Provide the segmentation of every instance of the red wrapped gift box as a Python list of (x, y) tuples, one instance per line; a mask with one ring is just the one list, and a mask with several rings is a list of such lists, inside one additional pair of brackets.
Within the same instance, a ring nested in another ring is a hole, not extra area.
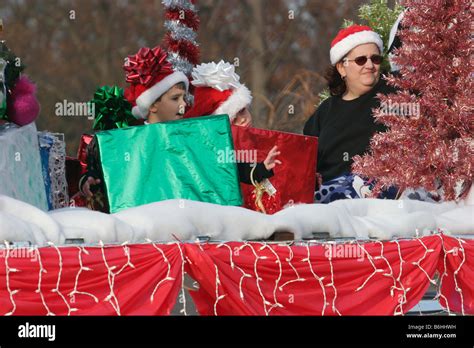
[[(258, 199), (258, 190), (252, 185), (241, 183), (242, 192), (244, 199), (244, 207), (250, 209), (272, 214), (282, 209), (286, 206), (299, 203), (314, 203), (314, 193), (316, 178), (317, 148), (317, 138), (284, 132), (261, 129), (249, 127), (232, 126), (232, 130), (237, 160), (242, 159), (242, 154), (249, 154), (256, 149), (256, 162), (263, 162), (271, 148), (276, 145), (281, 153), (277, 158), (283, 163), (274, 167), (274, 176), (268, 180), (277, 191), (272, 195), (265, 191)], [(248, 151), (238, 153), (240, 149)]]
[(79, 192), (79, 188), (78, 186), (80, 178), (86, 173), (87, 169), (87, 148), (89, 144), (93, 138), (93, 136), (88, 134), (82, 134), (77, 154), (77, 158), (67, 157), (66, 160), (66, 174), (68, 186), (69, 197), (71, 197), (70, 201), (70, 205), (75, 206), (88, 206), (85, 197)]
[(82, 170), (81, 176), (82, 175), (87, 171), (87, 148), (93, 138), (93, 135), (87, 134), (82, 134), (80, 144), (78, 150), (77, 157), (81, 164)]

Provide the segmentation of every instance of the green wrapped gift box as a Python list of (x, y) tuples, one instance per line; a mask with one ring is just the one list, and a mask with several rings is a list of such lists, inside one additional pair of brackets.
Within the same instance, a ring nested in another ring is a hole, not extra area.
[(242, 202), (237, 167), (231, 156), (225, 156), (234, 150), (229, 120), (227, 115), (219, 115), (173, 121), (99, 132), (96, 135), (102, 171), (111, 214), (124, 209), (154, 202), (170, 199), (186, 199), (225, 205), (241, 206)]

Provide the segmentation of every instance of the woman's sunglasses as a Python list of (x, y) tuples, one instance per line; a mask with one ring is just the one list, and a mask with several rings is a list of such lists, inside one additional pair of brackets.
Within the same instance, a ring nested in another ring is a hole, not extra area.
[(370, 59), (371, 60), (373, 64), (379, 65), (381, 64), (383, 60), (383, 56), (375, 54), (369, 57), (363, 56), (355, 57), (357, 58), (350, 60), (352, 59), (345, 58), (342, 60), (347, 61), (354, 61), (357, 65), (361, 66), (365, 65), (368, 59)]

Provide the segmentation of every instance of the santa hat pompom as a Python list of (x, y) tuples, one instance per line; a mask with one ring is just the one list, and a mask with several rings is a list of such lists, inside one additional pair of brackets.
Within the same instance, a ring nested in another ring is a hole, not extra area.
[(28, 79), (27, 76), (23, 75), (17, 81), (7, 101), (8, 105), (8, 110), (7, 112), (9, 120), (20, 126), (26, 125), (34, 121), (38, 117), (40, 110), (40, 105), (36, 97), (36, 85)]
[(189, 118), (207, 115), (228, 114), (232, 122), (240, 110), (249, 106), (252, 100), (252, 96), (250, 90), (244, 85), (240, 83), (240, 77), (236, 74), (234, 65), (221, 60), (217, 64), (213, 62), (201, 64), (195, 67), (192, 73), (193, 80), (191, 84), (195, 86), (194, 104), (192, 108), (187, 111), (184, 117)]
[(192, 84), (197, 87), (210, 87), (222, 91), (232, 88), (237, 89), (241, 85), (239, 81), (240, 77), (235, 72), (235, 66), (222, 60), (217, 63), (213, 62), (200, 64), (194, 68), (192, 75), (193, 79)]

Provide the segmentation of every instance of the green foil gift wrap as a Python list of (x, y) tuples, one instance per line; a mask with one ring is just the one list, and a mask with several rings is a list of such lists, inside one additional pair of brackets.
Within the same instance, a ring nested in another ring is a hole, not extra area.
[(100, 163), (111, 213), (117, 212), (124, 209), (154, 202), (170, 199), (186, 199), (225, 205), (241, 206), (242, 201), (237, 168), (234, 158), (228, 155), (234, 151), (229, 118), (225, 115), (194, 118), (98, 132), (96, 138), (99, 150)]

